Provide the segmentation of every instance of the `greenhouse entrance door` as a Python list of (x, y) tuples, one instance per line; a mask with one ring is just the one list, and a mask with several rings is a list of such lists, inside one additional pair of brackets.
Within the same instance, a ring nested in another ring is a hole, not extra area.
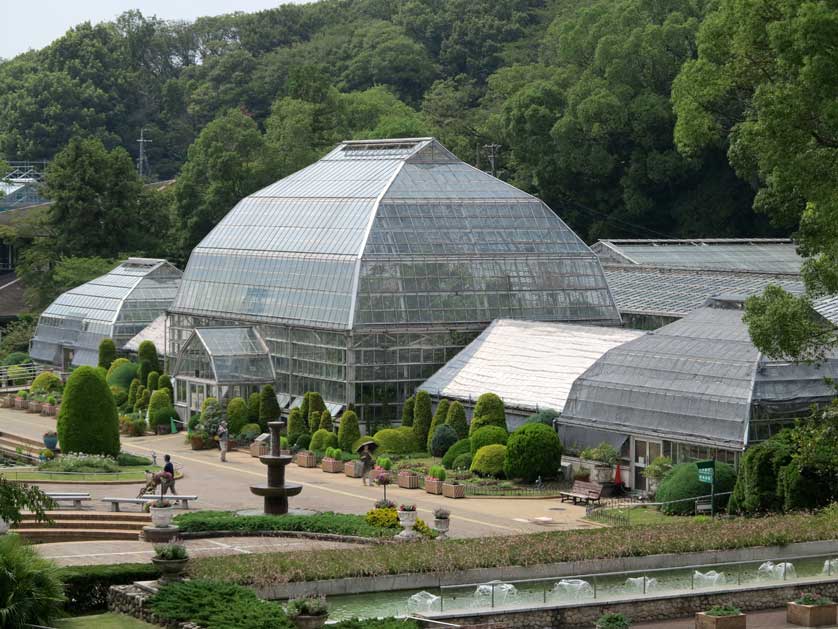
[(662, 454), (662, 442), (633, 438), (632, 449), (632, 473), (633, 487), (635, 490), (646, 491), (647, 487), (647, 480), (642, 472), (651, 462)]

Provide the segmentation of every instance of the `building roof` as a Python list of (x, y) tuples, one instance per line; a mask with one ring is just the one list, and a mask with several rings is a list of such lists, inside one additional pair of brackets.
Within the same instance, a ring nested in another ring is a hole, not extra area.
[(241, 200), (192, 252), (172, 312), (244, 321), (287, 323), (335, 329), (407, 324), (484, 322), (504, 317), (552, 320), (620, 322), (598, 260), (583, 242), (543, 202), (461, 161), (432, 138), (343, 142), (319, 161)]
[(799, 274), (803, 259), (797, 254), (795, 245), (788, 239), (706, 239), (672, 240), (622, 239), (618, 240), (601, 240), (591, 247), (605, 264), (620, 264), (672, 268), (682, 268), (708, 270), (721, 270), (779, 274)]
[(267, 346), (256, 331), (251, 327), (229, 326), (231, 327), (207, 327), (195, 328), (179, 356), (173, 374), (177, 376), (183, 374), (192, 375), (195, 370), (203, 377), (209, 374), (214, 381), (224, 383), (273, 382), (274, 374)]
[(151, 341), (154, 345), (158, 354), (162, 356), (166, 354), (166, 349), (168, 346), (168, 331), (166, 323), (166, 313), (160, 315), (133, 337), (123, 345), (123, 349), (127, 351), (137, 353), (139, 350), (139, 345), (145, 341)]
[(575, 381), (560, 419), (563, 423), (624, 433), (739, 449), (747, 444), (749, 423), (755, 407), (763, 414), (788, 418), (806, 412), (811, 403), (830, 399), (835, 394), (824, 378), (838, 376), (838, 360), (832, 355), (821, 365), (802, 364), (768, 359), (751, 343), (741, 310), (706, 306), (693, 311), (682, 319), (608, 351)]
[(527, 410), (545, 409), (562, 410), (574, 380), (607, 351), (626, 342), (643, 336), (643, 332), (628, 329), (503, 319), (495, 321), (474, 340), (418, 388), (440, 397), (465, 401), (475, 400), (484, 392), (493, 392), (502, 397), (506, 406)]
[(61, 347), (74, 348), (73, 365), (96, 365), (98, 361), (98, 345), (102, 338), (110, 337), (119, 345), (123, 344), (166, 310), (176, 294), (181, 275), (178, 269), (164, 259), (129, 258), (106, 274), (63, 293), (50, 304), (41, 315), (30, 348), (30, 355), (37, 360), (60, 364)]
[(707, 271), (683, 269), (668, 269), (643, 266), (607, 266), (603, 269), (620, 313), (645, 314), (680, 317), (703, 306), (708, 298), (717, 295), (731, 293), (748, 296), (762, 293), (769, 284), (777, 285), (794, 294), (801, 294), (805, 291), (801, 278), (788, 275), (777, 275), (728, 271)]
[(0, 317), (5, 318), (14, 317), (27, 310), (24, 296), (25, 288), (20, 279), (12, 272), (0, 273)]
[(833, 324), (838, 325), (838, 295), (829, 295), (814, 299), (813, 302), (813, 309)]

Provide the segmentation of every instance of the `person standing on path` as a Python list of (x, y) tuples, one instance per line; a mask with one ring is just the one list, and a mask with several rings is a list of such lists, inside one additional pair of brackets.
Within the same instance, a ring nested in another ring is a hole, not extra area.
[(360, 454), (360, 459), (363, 465), (362, 481), (365, 486), (369, 485), (369, 475), (373, 468), (373, 459), (368, 447), (364, 446)]
[(226, 462), (226, 454), (228, 446), (228, 426), (226, 420), (222, 419), (219, 424), (217, 433), (219, 442), (220, 454), (220, 462)]
[(164, 455), (164, 465), (160, 481), (162, 485), (162, 494), (169, 492), (173, 495), (177, 495), (175, 488), (175, 470), (169, 454)]

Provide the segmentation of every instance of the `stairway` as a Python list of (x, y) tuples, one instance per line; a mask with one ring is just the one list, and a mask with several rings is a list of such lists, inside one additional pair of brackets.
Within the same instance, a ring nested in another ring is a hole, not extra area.
[(33, 514), (24, 514), (23, 521), (15, 528), (15, 532), (33, 543), (121, 540), (137, 541), (142, 528), (150, 524), (150, 515), (143, 513), (122, 513), (87, 511), (72, 511), (63, 510), (47, 512), (53, 523), (37, 522)]
[(43, 443), (29, 438), (7, 433), (0, 433), (0, 454), (5, 453), (12, 457), (18, 456), (22, 456), (33, 459), (37, 461), (39, 456), (40, 451), (44, 449)]

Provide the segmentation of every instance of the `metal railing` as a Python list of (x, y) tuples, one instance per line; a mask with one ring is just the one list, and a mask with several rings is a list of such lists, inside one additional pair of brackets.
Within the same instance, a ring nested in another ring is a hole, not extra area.
[(4, 366), (0, 367), (0, 389), (17, 389), (29, 385), (35, 378), (40, 373), (46, 369), (43, 366), (35, 363), (26, 363), (19, 365)]

